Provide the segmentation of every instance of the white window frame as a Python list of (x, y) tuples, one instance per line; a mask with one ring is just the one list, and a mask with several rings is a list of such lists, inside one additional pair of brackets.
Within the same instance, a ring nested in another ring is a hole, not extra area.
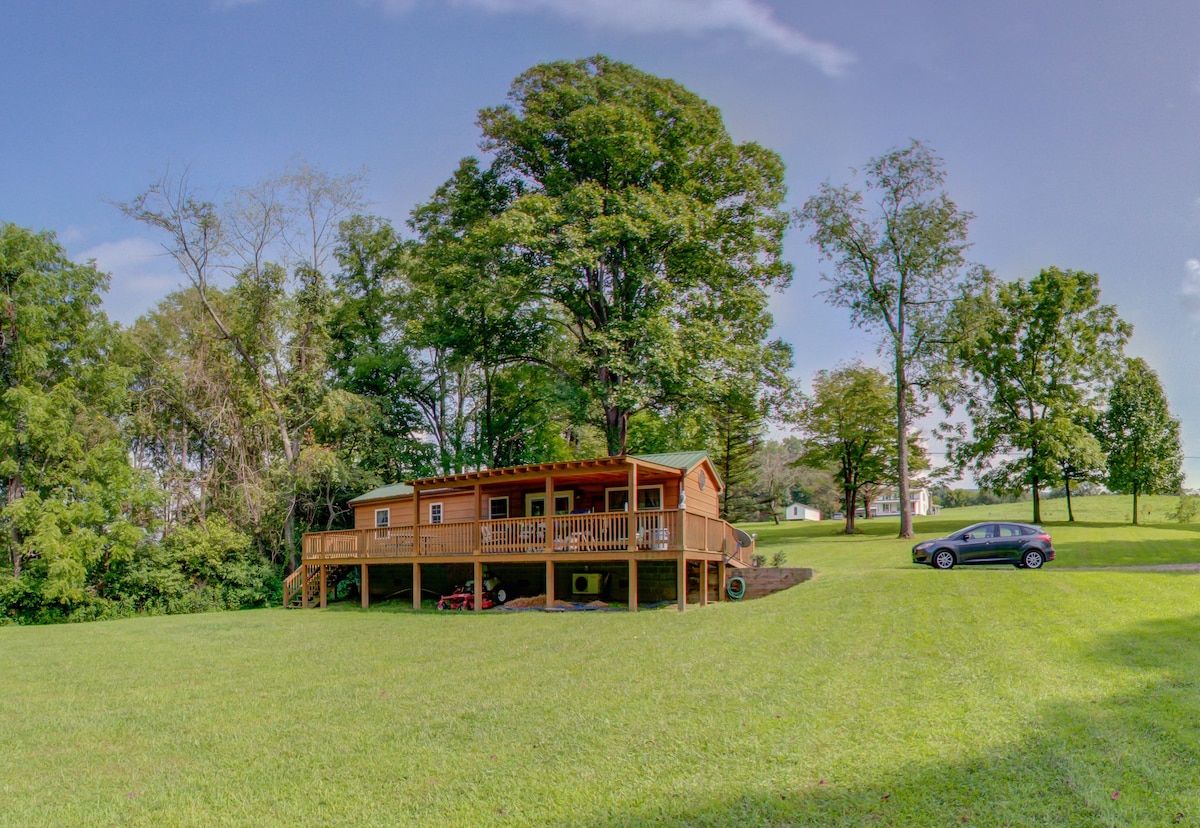
[[(544, 492), (538, 492), (525, 494), (525, 517), (532, 517), (534, 503), (540, 501), (544, 502), (546, 498)], [(566, 513), (569, 514), (574, 508), (574, 493), (572, 489), (564, 492), (555, 492), (554, 496), (556, 503), (559, 498), (565, 497), (568, 501)]]
[[(488, 519), (493, 520), (502, 519), (506, 519), (510, 517), (510, 499), (507, 495), (500, 497), (488, 497)], [(504, 502), (504, 515), (499, 518), (495, 517), (495, 510), (493, 504), (497, 502)]]
[[(389, 528), (390, 524), (390, 508), (374, 509), (375, 521), (375, 528), (380, 529)], [(380, 522), (380, 516), (383, 515), (383, 523)]]
[(429, 514), (429, 524), (434, 525), (443, 523), (444, 517), (444, 508), (442, 502), (433, 502), (428, 504)]
[[(664, 486), (661, 484), (651, 484), (653, 485), (637, 486), (639, 496), (644, 492), (657, 489), (659, 493), (659, 506), (655, 507), (639, 508), (639, 511), (660, 511), (664, 509), (665, 505), (665, 497)], [(610, 500), (609, 496), (611, 492), (624, 492), (628, 495), (629, 487), (614, 487), (605, 489), (605, 496), (604, 503), (606, 512), (611, 511), (616, 511), (609, 508)], [(628, 511), (628, 497), (627, 504), (625, 509), (620, 511)]]

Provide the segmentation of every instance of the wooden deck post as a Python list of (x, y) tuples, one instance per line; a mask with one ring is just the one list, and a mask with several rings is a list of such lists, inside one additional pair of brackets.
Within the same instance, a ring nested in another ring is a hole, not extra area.
[(546, 607), (553, 607), (555, 600), (555, 565), (553, 560), (546, 560), (546, 588), (545, 592), (546, 598)]
[(417, 562), (412, 563), (413, 571), (413, 585), (412, 589), (413, 595), (413, 607), (415, 611), (421, 609), (421, 565)]
[(638, 611), (638, 563), (636, 559), (630, 559), (628, 578), (629, 583), (628, 602), (628, 609), (634, 612)]
[(637, 465), (635, 461), (629, 460), (627, 513), (628, 517), (628, 537), (627, 550), (632, 553), (637, 551), (637, 487)]
[(325, 609), (327, 606), (327, 568), (325, 564), (321, 564), (320, 569), (320, 608)]
[(552, 475), (548, 471), (545, 481), (545, 506), (544, 510), (545, 524), (545, 550), (547, 554), (552, 554), (554, 550), (553, 523), (554, 507), (554, 480)]
[(369, 582), (368, 565), (364, 563), (361, 566), (360, 589), (361, 595), (361, 605), (363, 609), (369, 608), (369, 599), (370, 595), (369, 588)]
[(709, 581), (708, 577), (709, 561), (703, 559), (700, 563), (700, 605), (703, 607), (708, 605), (708, 585)]
[(420, 542), (419, 538), (420, 530), (420, 489), (414, 486), (413, 497), (412, 547), (412, 553), (415, 557), (420, 555)]
[(477, 613), (482, 611), (483, 576), (482, 571), (482, 561), (475, 560), (473, 570), (474, 579), (473, 596), (473, 608)]
[(682, 612), (686, 610), (687, 600), (687, 560), (686, 555), (681, 553), (677, 566), (677, 575), (678, 609)]
[(718, 563), (718, 601), (724, 601), (728, 600), (726, 591), (727, 587), (727, 568), (726, 564), (723, 560)]
[(300, 578), (300, 588), (302, 600), (302, 608), (306, 609), (311, 607), (311, 603), (308, 586), (309, 574), (308, 565), (301, 562), (301, 569), (304, 571)]
[(474, 488), (475, 492), (475, 514), (476, 524), (474, 530), (474, 539), (475, 543), (474, 554), (478, 555), (482, 553), (482, 522), (484, 519), (482, 509), (482, 489), (480, 483), (476, 483)]

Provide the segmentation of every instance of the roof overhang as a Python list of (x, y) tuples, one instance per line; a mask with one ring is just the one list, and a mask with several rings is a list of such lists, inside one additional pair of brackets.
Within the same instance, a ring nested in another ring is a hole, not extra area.
[(405, 481), (412, 489), (426, 491), (435, 488), (458, 488), (480, 484), (503, 482), (518, 482), (524, 480), (605, 472), (612, 473), (627, 471), (632, 466), (670, 476), (681, 476), (686, 470), (622, 455), (595, 459), (562, 461), (466, 472), (458, 474)]

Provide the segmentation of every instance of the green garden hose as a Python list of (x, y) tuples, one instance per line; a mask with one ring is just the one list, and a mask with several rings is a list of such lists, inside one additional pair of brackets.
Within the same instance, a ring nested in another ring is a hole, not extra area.
[(739, 600), (744, 596), (746, 589), (745, 579), (739, 576), (734, 576), (728, 580), (726, 590), (728, 595), (731, 600)]

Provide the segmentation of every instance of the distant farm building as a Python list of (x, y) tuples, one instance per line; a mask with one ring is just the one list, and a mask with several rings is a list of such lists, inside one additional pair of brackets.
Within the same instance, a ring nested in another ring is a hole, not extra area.
[(798, 520), (821, 521), (821, 516), (820, 511), (804, 504), (798, 503), (794, 503), (787, 506), (785, 512), (785, 516), (787, 520)]
[[(937, 514), (938, 508), (933, 502), (930, 491), (924, 488), (910, 490), (909, 495), (912, 515), (923, 516)], [(895, 491), (891, 491), (876, 499), (871, 505), (871, 517), (897, 516), (900, 514), (900, 502)]]

